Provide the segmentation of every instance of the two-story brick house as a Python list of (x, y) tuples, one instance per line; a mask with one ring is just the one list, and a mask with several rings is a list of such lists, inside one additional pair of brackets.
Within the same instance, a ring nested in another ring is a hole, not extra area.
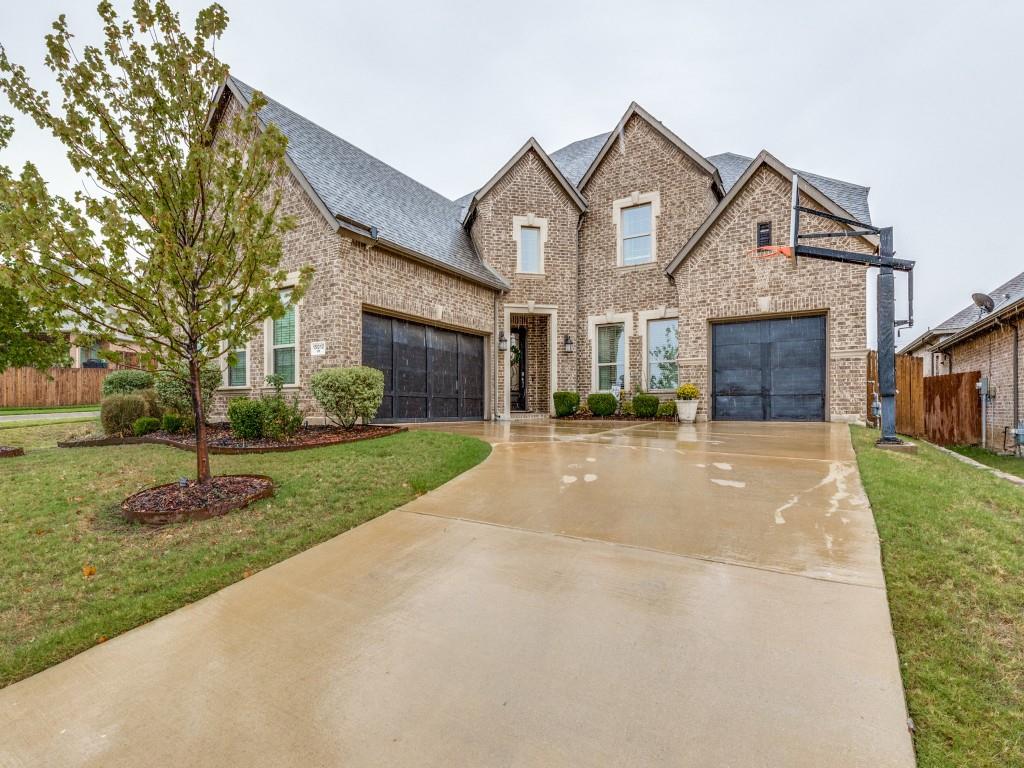
[[(217, 409), (232, 395), (257, 392), (268, 372), (282, 373), (314, 418), (319, 410), (307, 392), (309, 377), (319, 368), (363, 363), (385, 371), (386, 393), (379, 419), (508, 419), (514, 412), (550, 412), (553, 391), (648, 390), (668, 397), (679, 382), (692, 381), (703, 391), (699, 417), (725, 419), (849, 420), (863, 417), (866, 349), (865, 271), (853, 265), (762, 257), (756, 247), (787, 242), (793, 171), (765, 151), (752, 160), (732, 153), (705, 158), (634, 103), (611, 131), (548, 153), (532, 138), (477, 190), (455, 201), (445, 198), (272, 100), (260, 115), (287, 135), (290, 176), (282, 180), (286, 209), (299, 223), (285, 240), (286, 269), (312, 263), (316, 275), (303, 301), (255, 335), (226, 374)], [(868, 222), (867, 188), (801, 172), (801, 203)], [(250, 98), (253, 89), (231, 78), (217, 96), (221, 113)], [(875, 251), (875, 242), (854, 235), (835, 241), (838, 247)]]

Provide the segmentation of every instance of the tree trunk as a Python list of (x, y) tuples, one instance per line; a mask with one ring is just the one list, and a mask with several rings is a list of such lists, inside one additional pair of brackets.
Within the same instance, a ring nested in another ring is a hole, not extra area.
[(194, 360), (189, 362), (190, 385), (195, 425), (197, 474), (197, 482), (201, 484), (208, 483), (211, 478), (205, 420), (205, 414), (201, 386), (201, 368)]

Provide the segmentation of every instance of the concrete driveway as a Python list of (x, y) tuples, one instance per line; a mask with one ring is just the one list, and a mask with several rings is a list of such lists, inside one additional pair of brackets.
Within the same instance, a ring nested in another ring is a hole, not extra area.
[(0, 765), (379, 766), (865, 766), (913, 766), (913, 756), (874, 528), (845, 425), (685, 425), (527, 422), (512, 425), (464, 424), (427, 427), (478, 435), (496, 445), (485, 463), (412, 503), (209, 597), (0, 692)]

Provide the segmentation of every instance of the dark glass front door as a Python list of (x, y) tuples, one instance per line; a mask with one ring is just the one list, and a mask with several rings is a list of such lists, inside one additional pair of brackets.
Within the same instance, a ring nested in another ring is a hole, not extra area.
[(527, 377), (526, 330), (522, 328), (512, 329), (510, 345), (510, 399), (511, 409), (515, 411), (527, 411), (527, 389), (526, 385)]

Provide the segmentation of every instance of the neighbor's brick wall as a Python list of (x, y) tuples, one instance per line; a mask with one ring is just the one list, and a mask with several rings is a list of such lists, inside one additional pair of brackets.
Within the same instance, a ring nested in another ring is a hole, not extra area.
[[(757, 259), (750, 253), (756, 244), (756, 223), (771, 220), (774, 244), (787, 244), (792, 182), (763, 166), (741, 191), (675, 273), (675, 287), (680, 314), (679, 329), (680, 382), (693, 381), (702, 391), (698, 414), (709, 417), (710, 363), (710, 325), (711, 321), (767, 315), (826, 313), (828, 334), (828, 413), (832, 419), (865, 418), (864, 384), (866, 376), (866, 268), (805, 258), (796, 267), (789, 258)], [(801, 231), (843, 231), (842, 225), (804, 215), (801, 219)], [(829, 247), (871, 253), (871, 246), (856, 238), (839, 238), (829, 241)], [(801, 205), (819, 208), (811, 199), (801, 196)]]
[[(294, 216), (297, 226), (284, 236), (282, 268), (292, 272), (309, 263), (315, 270), (310, 287), (298, 308), (298, 338), (299, 382), (294, 390), (309, 417), (323, 416), (309, 390), (310, 375), (323, 368), (353, 365), (361, 363), (362, 331), (362, 311), (368, 309), (485, 334), (493, 333), (495, 291), (374, 246), (368, 246), (334, 232), (291, 174), (279, 180), (283, 213)], [(266, 372), (264, 329), (260, 326), (249, 343), (249, 389), (218, 391), (211, 412), (213, 419), (224, 418), (228, 399), (233, 396), (256, 396), (261, 392)], [(313, 358), (310, 354), (310, 342), (326, 341), (326, 356)], [(488, 375), (485, 386), (489, 403), (491, 382)]]
[[(583, 397), (589, 393), (591, 385), (593, 344), (597, 341), (588, 337), (588, 317), (616, 313), (632, 313), (633, 322), (627, 324), (626, 357), (630, 372), (631, 386), (634, 391), (642, 384), (642, 347), (637, 312), (662, 307), (677, 307), (677, 292), (663, 270), (717, 203), (711, 176), (639, 116), (634, 116), (624, 128), (624, 139), (612, 146), (583, 190), (590, 206), (581, 228), (580, 247), (579, 322), (576, 330), (578, 369), (577, 387)], [(618, 267), (616, 252), (618, 232), (613, 219), (613, 202), (635, 192), (645, 193), (658, 191), (660, 198), (660, 214), (655, 221), (657, 253), (655, 263), (626, 267)]]
[[(1013, 322), (1007, 322), (956, 345), (950, 350), (953, 373), (979, 371), (983, 377), (988, 377), (991, 385), (996, 387), (995, 397), (988, 403), (986, 428), (987, 434), (986, 447), (998, 451), (1003, 451), (1005, 428), (1014, 426), (1013, 411)], [(1024, 355), (1020, 356), (1018, 376), (1019, 382), (1024, 381)], [(1024, 337), (1024, 320), (1016, 319), (1019, 334)], [(1012, 436), (1007, 435), (1007, 448), (1012, 447)], [(1024, 397), (1024, 390), (1018, 394)]]
[[(479, 202), (471, 228), (472, 239), (483, 259), (511, 285), (511, 290), (500, 299), (501, 306), (549, 305), (556, 307), (559, 338), (577, 331), (577, 252), (576, 233), (580, 210), (532, 149), (525, 154)], [(547, 220), (547, 239), (544, 245), (544, 275), (517, 274), (517, 246), (512, 217), (530, 214)], [(557, 350), (558, 386), (563, 389), (575, 389), (577, 355), (565, 354), (560, 343)], [(551, 404), (548, 395), (550, 370), (545, 362), (545, 380), (531, 391), (531, 408), (535, 410), (550, 410)], [(491, 350), (498, 358), (497, 385), (499, 411), (503, 408), (506, 385), (504, 363), (495, 347)], [(538, 344), (532, 337), (528, 342), (530, 357), (549, 353), (546, 335)], [(509, 336), (509, 329), (504, 327), (504, 310), (499, 312), (495, 340), (502, 329)], [(532, 381), (542, 368), (536, 364), (527, 369)]]

